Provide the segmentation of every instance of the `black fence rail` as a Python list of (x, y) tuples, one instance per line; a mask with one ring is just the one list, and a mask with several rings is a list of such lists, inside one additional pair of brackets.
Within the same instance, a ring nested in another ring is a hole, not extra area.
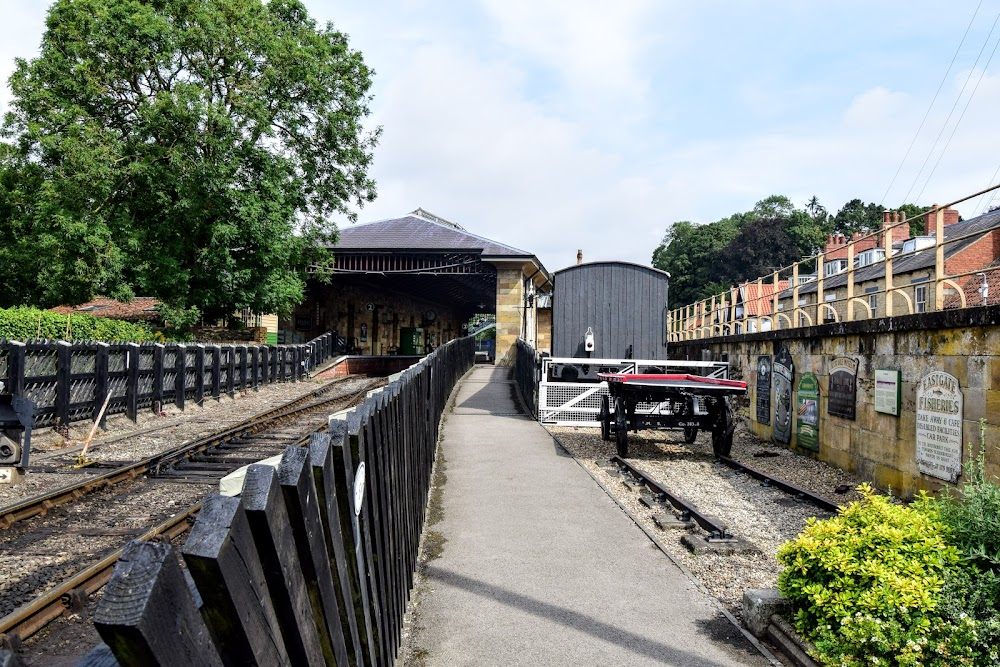
[(515, 378), (521, 397), (533, 415), (537, 420), (538, 412), (538, 399), (537, 390), (540, 378), (541, 363), (538, 354), (533, 347), (522, 339), (518, 339), (516, 348), (515, 369)]
[(106, 399), (109, 403), (104, 415), (124, 413), (135, 422), (140, 410), (157, 410), (171, 402), (182, 409), (187, 401), (202, 402), (206, 396), (215, 398), (275, 382), (297, 381), (333, 357), (333, 333), (326, 333), (303, 345), (226, 345), (76, 342), (41, 340), (24, 342), (0, 340), (0, 393), (24, 396), (35, 403), (35, 426), (55, 426), (96, 419)]
[(474, 362), (474, 341), (470, 336), (443, 345), (356, 409), (346, 421), (334, 421), (327, 432), (315, 434), (307, 448), (287, 447), (279, 467), (250, 465), (241, 497), (209, 496), (180, 552), (195, 587), (192, 591), (170, 543), (133, 541), (124, 549), (94, 616), (96, 629), (106, 644), (94, 650), (81, 664), (160, 665), (393, 665), (400, 645), (404, 611), (412, 589), (442, 415), (453, 387)]

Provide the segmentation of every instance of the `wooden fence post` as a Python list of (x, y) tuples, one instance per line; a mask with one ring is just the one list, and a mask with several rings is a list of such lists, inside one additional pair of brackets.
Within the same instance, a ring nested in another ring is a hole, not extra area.
[(260, 346), (255, 345), (250, 348), (251, 360), (251, 383), (253, 391), (258, 391), (260, 382)]
[[(355, 608), (356, 577), (351, 578), (346, 552), (345, 544), (354, 544), (341, 522), (341, 518), (330, 435), (326, 433), (316, 433), (311, 436), (309, 447), (310, 461), (324, 536), (341, 617), (341, 625), (345, 632), (348, 654), (353, 657), (353, 665), (367, 665), (362, 647), (358, 628), (364, 624), (363, 611)], [(346, 424), (340, 421), (341, 439), (346, 433)], [(345, 494), (341, 489), (340, 496)]]
[(227, 373), (226, 392), (231, 398), (235, 398), (236, 378), (235, 380), (236, 362), (235, 358), (236, 352), (236, 346), (229, 345), (225, 347), (227, 350), (226, 361)]
[(185, 667), (189, 665), (203, 665), (222, 667), (222, 663), (200, 616), (172, 547), (165, 543), (132, 541), (125, 546), (95, 612), (94, 623), (99, 635), (111, 647), (121, 667)]
[(175, 367), (175, 405), (181, 410), (185, 408), (187, 385), (187, 346), (183, 344), (176, 344)]
[[(109, 373), (109, 344), (102, 342), (96, 344), (95, 361), (95, 399), (92, 411), (92, 419), (97, 419), (106, 398), (110, 389), (108, 371)], [(100, 429), (106, 428), (107, 414), (106, 410), (101, 417)]]
[(197, 375), (195, 385), (195, 401), (199, 406), (203, 405), (205, 390), (204, 373), (205, 375), (205, 346), (202, 344), (197, 344), (195, 351), (195, 370)]
[(25, 352), (26, 348), (25, 343), (17, 341), (9, 341), (8, 356), (8, 372), (5, 381), (5, 389), (8, 394), (22, 396), (24, 388), (25, 360)]
[(221, 347), (218, 345), (211, 345), (211, 367), (212, 383), (211, 388), (212, 396), (216, 401), (220, 400), (221, 394)]
[(182, 554), (203, 601), (201, 614), (218, 646), (225, 665), (277, 665), (290, 664), (247, 519), (238, 497), (229, 497), (212, 494), (205, 502), (182, 550)]
[(348, 660), (347, 643), (341, 619), (341, 613), (333, 585), (334, 581), (327, 552), (313, 479), (308, 463), (309, 453), (305, 448), (291, 446), (286, 448), (278, 468), (278, 480), (282, 490), (293, 538), (311, 602), (312, 612), (328, 663), (332, 662), (338, 665), (346, 665)]
[(126, 414), (131, 421), (137, 422), (138, 410), (139, 379), (140, 363), (140, 346), (136, 343), (127, 343), (127, 364), (128, 372), (126, 388)]
[(261, 562), (291, 664), (319, 667), (325, 665), (324, 654), (312, 615), (309, 597), (288, 520), (288, 516), (275, 470), (269, 466), (255, 464), (248, 468), (242, 493), (242, 500)]
[(350, 454), (350, 459), (357, 466), (357, 470), (353, 473), (350, 493), (354, 513), (358, 521), (360, 544), (364, 552), (366, 570), (362, 575), (362, 580), (369, 587), (369, 596), (376, 634), (377, 664), (386, 666), (393, 660), (388, 650), (387, 637), (383, 613), (384, 597), (378, 562), (374, 559), (378, 548), (373, 544), (376, 533), (375, 518), (372, 507), (372, 495), (366, 487), (362, 489), (360, 505), (354, 506), (355, 477), (359, 477), (366, 486), (371, 476), (368, 461), (366, 428), (371, 408), (370, 404), (366, 401), (348, 415), (348, 431), (347, 450)]
[[(271, 373), (270, 382), (278, 382), (283, 381), (283, 361), (283, 356), (281, 353), (282, 348), (278, 346), (270, 346), (271, 356)], [(282, 373), (279, 373), (279, 368), (282, 369)]]
[(376, 611), (368, 576), (369, 569), (368, 560), (359, 517), (361, 510), (360, 505), (356, 513), (354, 505), (354, 481), (365, 477), (355, 467), (349, 439), (349, 427), (346, 421), (333, 421), (329, 429), (335, 482), (337, 509), (344, 541), (345, 556), (351, 587), (356, 595), (355, 613), (365, 665), (375, 665), (379, 659), (378, 630), (376, 623)]
[(245, 391), (248, 387), (249, 378), (248, 375), (248, 346), (244, 345), (238, 346), (240, 361), (239, 369), (240, 385), (240, 391)]
[(153, 348), (154, 363), (153, 370), (152, 401), (152, 410), (158, 413), (163, 410), (164, 361), (165, 345), (158, 343)]
[(72, 344), (66, 341), (56, 341), (56, 376), (55, 415), (58, 421), (63, 427), (68, 428), (70, 420), (69, 407), (70, 403), (72, 378)]

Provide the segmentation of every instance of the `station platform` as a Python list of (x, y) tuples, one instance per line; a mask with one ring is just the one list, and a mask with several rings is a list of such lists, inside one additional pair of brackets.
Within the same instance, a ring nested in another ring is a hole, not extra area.
[(734, 626), (679, 567), (660, 551), (575, 460), (563, 451), (545, 429), (521, 410), (510, 368), (475, 366), (457, 388), (455, 406), (445, 417), (442, 443), (447, 479), (443, 487), (442, 520), (431, 528), (444, 538), (440, 556), (429, 562), (413, 621), (413, 655), (426, 667), (461, 665), (667, 665), (704, 667), (767, 666), (772, 664)]

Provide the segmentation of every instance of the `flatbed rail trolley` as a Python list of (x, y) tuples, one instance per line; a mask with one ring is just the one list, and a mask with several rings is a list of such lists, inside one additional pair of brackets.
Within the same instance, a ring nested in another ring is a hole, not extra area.
[[(624, 457), (628, 455), (628, 432), (651, 428), (664, 429), (668, 428), (683, 429), (686, 443), (693, 443), (700, 429), (712, 432), (713, 453), (717, 456), (729, 456), (733, 442), (734, 421), (728, 397), (747, 394), (746, 382), (685, 374), (645, 374), (601, 373), (600, 379), (607, 382), (609, 396), (602, 396), (600, 410), (601, 436), (606, 442), (614, 436), (618, 455)], [(636, 406), (641, 403), (655, 404), (663, 408), (647, 413), (636, 413)]]

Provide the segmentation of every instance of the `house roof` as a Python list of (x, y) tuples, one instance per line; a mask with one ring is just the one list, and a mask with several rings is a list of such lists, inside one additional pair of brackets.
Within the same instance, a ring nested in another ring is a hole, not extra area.
[[(770, 315), (773, 309), (773, 296), (775, 292), (775, 286), (773, 282), (764, 282), (759, 285), (755, 282), (747, 282), (739, 286), (740, 301), (744, 304), (745, 311), (749, 316)], [(789, 283), (788, 279), (780, 279), (776, 288), (780, 292), (788, 287)]]
[[(977, 217), (947, 226), (944, 230), (945, 240), (979, 232), (987, 232), (1000, 227), (1000, 209)], [(935, 267), (935, 247), (929, 247), (901, 257), (893, 257), (893, 277)], [(885, 264), (880, 262), (854, 270), (855, 284), (884, 278)], [(980, 239), (977, 235), (945, 245), (945, 257), (949, 258), (964, 250)], [(824, 279), (824, 290), (831, 290), (846, 285), (848, 275), (846, 271)], [(817, 292), (818, 282), (814, 281), (799, 286), (799, 296)], [(783, 297), (788, 298), (791, 293), (785, 293)]]
[(153, 297), (137, 297), (128, 303), (104, 297), (99, 297), (85, 303), (73, 306), (69, 305), (61, 305), (48, 310), (60, 314), (83, 314), (107, 318), (131, 321), (156, 321), (162, 318), (156, 308), (161, 302)]
[[(982, 271), (985, 276), (978, 275), (957, 279), (960, 282), (965, 280), (962, 290), (965, 296), (965, 300), (968, 307), (975, 306), (1000, 304), (1000, 259), (996, 259)], [(945, 291), (944, 309), (961, 308), (961, 299), (958, 293), (950, 290)], [(986, 278), (987, 294), (985, 301), (980, 290), (983, 284), (983, 276)]]
[(462, 251), (479, 252), (485, 257), (533, 258), (533, 254), (468, 232), (460, 226), (428, 213), (420, 209), (401, 217), (360, 224), (341, 228), (337, 244), (328, 247), (334, 250), (359, 251), (386, 250), (401, 251), (415, 250), (428, 251)]

